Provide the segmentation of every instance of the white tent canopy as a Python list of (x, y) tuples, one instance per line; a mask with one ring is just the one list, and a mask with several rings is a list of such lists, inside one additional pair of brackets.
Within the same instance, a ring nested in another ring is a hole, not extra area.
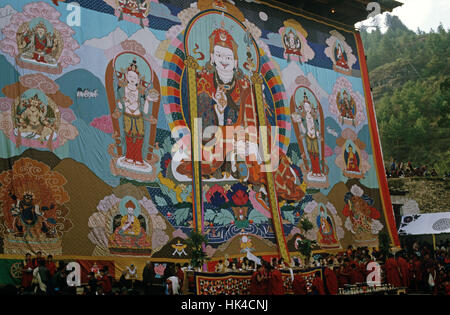
[(440, 213), (416, 214), (403, 216), (400, 226), (398, 231), (399, 235), (420, 235), (433, 234), (450, 233), (450, 212), (444, 212)]

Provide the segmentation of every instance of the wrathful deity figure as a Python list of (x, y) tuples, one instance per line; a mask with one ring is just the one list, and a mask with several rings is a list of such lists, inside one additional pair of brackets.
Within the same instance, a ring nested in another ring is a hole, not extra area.
[(34, 194), (31, 192), (25, 192), (21, 200), (18, 200), (17, 196), (10, 194), (11, 198), (17, 202), (12, 205), (11, 211), (13, 218), (13, 224), (15, 235), (19, 237), (39, 238), (42, 234), (48, 237), (54, 237), (54, 232), (52, 226), (56, 223), (53, 219), (44, 217), (44, 212), (54, 209), (56, 205), (50, 205), (50, 207), (44, 206), (42, 207), (35, 203), (34, 198)]

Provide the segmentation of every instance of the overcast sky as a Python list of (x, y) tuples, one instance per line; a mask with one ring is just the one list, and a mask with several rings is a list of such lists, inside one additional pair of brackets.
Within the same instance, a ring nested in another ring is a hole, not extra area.
[[(393, 10), (392, 14), (397, 15), (408, 28), (416, 32), (419, 27), (422, 31), (429, 32), (432, 27), (435, 31), (441, 22), (446, 30), (450, 29), (450, 0), (396, 0), (405, 4)], [(366, 26), (371, 24), (371, 20), (367, 20), (363, 22)]]

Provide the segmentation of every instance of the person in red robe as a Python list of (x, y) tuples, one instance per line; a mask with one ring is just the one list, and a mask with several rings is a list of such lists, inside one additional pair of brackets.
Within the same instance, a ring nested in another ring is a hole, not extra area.
[(108, 273), (108, 269), (105, 267), (101, 272), (102, 275), (99, 281), (102, 288), (104, 294), (108, 295), (111, 293), (112, 289), (112, 284), (110, 275)]
[(351, 266), (350, 277), (350, 283), (353, 284), (366, 282), (364, 280), (364, 277), (359, 267), (360, 266), (355, 263), (354, 262)]
[(345, 285), (349, 284), (350, 271), (349, 269), (348, 262), (344, 261), (340, 266), (338, 270), (337, 271), (337, 275), (339, 288), (344, 288), (345, 286)]
[(397, 262), (392, 254), (389, 254), (389, 256), (386, 260), (385, 264), (386, 280), (387, 283), (392, 285), (395, 287), (400, 287), (402, 284), (400, 277), (400, 270), (399, 270)]
[(177, 276), (179, 283), (180, 288), (184, 287), (183, 286), (184, 278), (184, 273), (182, 269), (180, 264), (178, 262), (175, 266), (175, 275)]
[(338, 284), (338, 280), (335, 270), (334, 272), (333, 262), (331, 259), (329, 262), (329, 266), (325, 269), (324, 274), (326, 282), (327, 289), (329, 294), (332, 295), (337, 295), (339, 286)]
[(33, 271), (35, 267), (31, 258), (31, 254), (27, 253), (23, 262), (22, 275), (22, 285), (26, 290), (30, 288), (32, 283), (33, 275)]
[(397, 258), (397, 263), (400, 270), (401, 279), (402, 283), (402, 286), (408, 288), (410, 284), (410, 277), (409, 268), (409, 264), (402, 254), (400, 254)]
[(423, 272), (422, 263), (417, 255), (415, 255), (413, 260), (412, 273), (413, 288), (416, 291), (422, 290), (423, 286)]
[(48, 255), (46, 263), (46, 266), (49, 271), (50, 277), (54, 277), (52, 276), (56, 273), (57, 267), (54, 261), (53, 262), (53, 257), (52, 255)]
[(269, 279), (269, 283), (270, 293), (272, 295), (284, 295), (285, 293), (282, 277), (280, 270), (276, 266), (271, 268)]
[(251, 295), (263, 295), (267, 294), (267, 287), (266, 283), (265, 283), (267, 279), (266, 272), (264, 265), (259, 265), (258, 268), (253, 274), (251, 279), (250, 292)]
[(45, 259), (46, 258), (42, 257), (42, 253), (43, 252), (39, 251), (36, 253), (36, 257), (32, 260), (34, 268), (38, 267), (40, 262), (40, 261), (44, 260), (45, 263)]
[(312, 289), (313, 295), (325, 295), (324, 283), (323, 282), (320, 271), (316, 271), (315, 276), (312, 283)]
[(296, 295), (306, 295), (307, 293), (307, 285), (306, 281), (300, 274), (296, 274), (294, 277), (293, 283), (292, 284), (292, 288), (295, 296)]

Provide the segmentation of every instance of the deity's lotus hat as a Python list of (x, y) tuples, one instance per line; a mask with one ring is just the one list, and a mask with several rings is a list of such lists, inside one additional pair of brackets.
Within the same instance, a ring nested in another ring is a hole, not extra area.
[(213, 53), (213, 50), (215, 46), (219, 46), (227, 48), (233, 51), (233, 53), (236, 60), (238, 58), (237, 51), (237, 45), (231, 34), (225, 29), (224, 25), (223, 25), (219, 28), (214, 30), (210, 36), (210, 53)]
[(126, 208), (131, 208), (135, 209), (136, 207), (134, 203), (130, 200), (131, 201), (128, 201), (125, 205)]

